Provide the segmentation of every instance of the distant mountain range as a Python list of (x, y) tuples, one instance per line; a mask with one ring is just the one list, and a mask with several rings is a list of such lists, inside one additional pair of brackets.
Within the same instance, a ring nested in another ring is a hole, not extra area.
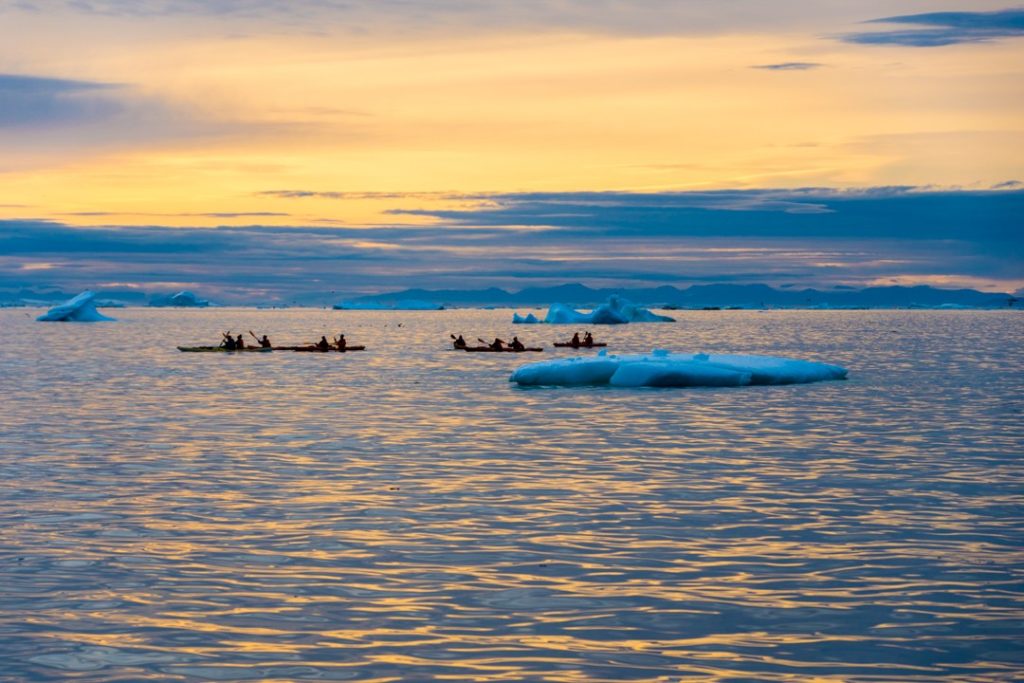
[[(348, 297), (312, 292), (285, 300), (292, 305), (322, 306), (347, 301), (392, 304), (405, 300), (415, 300), (438, 303), (450, 307), (521, 307), (544, 308), (556, 302), (584, 308), (606, 301), (610, 295), (619, 295), (633, 302), (651, 307), (688, 308), (718, 307), (767, 308), (911, 308), (915, 307), (1024, 308), (1024, 301), (1009, 293), (987, 293), (969, 289), (950, 290), (926, 286), (894, 286), (859, 289), (840, 287), (828, 290), (785, 288), (775, 288), (761, 284), (742, 285), (734, 284), (695, 285), (683, 288), (664, 286), (653, 288), (591, 288), (581, 284), (566, 284), (552, 287), (533, 287), (512, 292), (497, 288), (470, 290), (441, 290), (411, 289), (376, 295)], [(57, 289), (23, 290), (0, 292), (0, 305), (49, 305), (66, 300), (78, 292), (64, 292)], [(163, 300), (159, 294), (148, 295), (137, 290), (100, 290), (96, 291), (101, 304), (154, 305)], [(278, 305), (285, 301), (232, 302), (241, 305)]]
[(389, 294), (362, 297), (361, 300), (386, 302), (409, 299), (430, 301), (452, 306), (487, 306), (506, 307), (525, 306), (546, 307), (553, 301), (578, 306), (592, 305), (605, 301), (610, 295), (618, 295), (640, 304), (681, 308), (727, 307), (760, 308), (766, 307), (805, 308), (813, 307), (856, 308), (958, 307), (1003, 308), (1022, 305), (1015, 296), (1004, 293), (987, 293), (969, 289), (948, 290), (925, 286), (906, 287), (902, 286), (874, 287), (862, 289), (840, 288), (825, 291), (813, 289), (778, 289), (762, 284), (742, 285), (730, 284), (696, 285), (684, 288), (675, 287), (594, 289), (581, 284), (567, 284), (553, 287), (535, 287), (512, 292), (496, 288), (476, 290), (437, 290), (411, 289)]

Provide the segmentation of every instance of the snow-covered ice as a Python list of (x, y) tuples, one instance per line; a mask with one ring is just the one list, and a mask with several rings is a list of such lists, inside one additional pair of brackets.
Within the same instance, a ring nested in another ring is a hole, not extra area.
[(421, 311), (444, 310), (444, 305), (422, 300), (406, 299), (389, 304), (376, 301), (344, 301), (332, 307), (336, 310), (400, 310)]
[[(551, 305), (543, 322), (551, 324), (577, 324), (590, 325), (665, 322), (675, 322), (673, 318), (656, 314), (623, 298), (613, 295), (604, 303), (589, 312), (578, 311), (565, 304), (557, 303)], [(531, 322), (532, 313), (525, 317), (514, 314), (513, 323), (523, 324), (537, 321), (535, 316)]]
[(640, 355), (610, 355), (603, 351), (596, 356), (562, 359), (526, 364), (513, 373), (509, 380), (524, 386), (544, 385), (557, 386), (606, 385), (625, 387), (737, 386), (804, 383), (847, 378), (847, 370), (839, 366), (803, 360), (766, 356), (720, 354), (676, 354), (661, 349)]
[(114, 318), (103, 315), (96, 310), (95, 293), (87, 290), (81, 293), (64, 303), (52, 308), (46, 313), (37, 317), (37, 321), (89, 322), (114, 321)]
[(184, 290), (169, 296), (165, 295), (155, 296), (148, 305), (158, 307), (209, 307), (210, 301), (200, 298), (192, 292), (187, 290)]

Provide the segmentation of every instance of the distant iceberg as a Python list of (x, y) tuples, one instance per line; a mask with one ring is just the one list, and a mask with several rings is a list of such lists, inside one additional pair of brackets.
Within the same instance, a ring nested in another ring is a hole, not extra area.
[(674, 354), (664, 350), (654, 350), (648, 355), (609, 355), (604, 352), (592, 357), (563, 359), (526, 364), (511, 374), (510, 381), (523, 386), (560, 386), (609, 385), (619, 387), (709, 387), (792, 384), (844, 379), (849, 371), (839, 366), (803, 360), (765, 356), (714, 354)]
[(336, 310), (414, 310), (418, 311), (441, 310), (445, 310), (443, 305), (421, 300), (402, 300), (389, 304), (383, 303), (376, 301), (344, 301), (332, 307)]
[(195, 294), (188, 290), (184, 290), (172, 295), (159, 295), (152, 298), (149, 305), (156, 307), (206, 307), (210, 306), (210, 301), (198, 298)]
[(513, 324), (539, 324), (541, 321), (532, 313), (528, 313), (525, 317), (517, 313), (513, 313)]
[[(550, 324), (610, 325), (636, 323), (675, 322), (674, 318), (656, 314), (621, 297), (612, 295), (608, 300), (588, 313), (578, 311), (565, 304), (557, 303), (551, 305), (543, 322)], [(513, 323), (525, 324), (539, 321), (531, 314), (525, 317), (514, 314)]]
[(95, 293), (87, 290), (79, 294), (68, 301), (52, 308), (46, 313), (38, 317), (36, 321), (86, 322), (93, 322), (114, 321), (114, 318), (103, 315), (96, 310)]

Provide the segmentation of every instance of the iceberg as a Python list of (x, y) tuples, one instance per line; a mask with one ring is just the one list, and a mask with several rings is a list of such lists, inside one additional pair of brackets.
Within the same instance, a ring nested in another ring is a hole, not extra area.
[(551, 305), (543, 322), (551, 324), (579, 324), (590, 325), (667, 322), (676, 322), (673, 318), (656, 314), (646, 309), (616, 295), (612, 295), (607, 302), (597, 307), (588, 313), (578, 311), (565, 304), (556, 303)]
[(513, 324), (539, 324), (541, 321), (532, 313), (522, 316), (518, 313), (513, 313)]
[(845, 379), (848, 373), (847, 369), (840, 366), (804, 360), (769, 356), (717, 354), (676, 354), (658, 348), (647, 355), (609, 355), (603, 351), (594, 357), (579, 357), (532, 363), (519, 367), (509, 379), (522, 386), (562, 386), (607, 385), (619, 387), (709, 387), (792, 384)]
[(184, 290), (172, 295), (160, 295), (153, 297), (149, 304), (150, 306), (159, 307), (209, 307), (210, 301), (198, 298), (195, 294), (188, 290)]
[(114, 318), (103, 315), (96, 310), (95, 293), (87, 290), (81, 293), (64, 303), (52, 308), (46, 313), (37, 317), (37, 321), (86, 322), (114, 321)]
[(407, 299), (388, 304), (370, 300), (364, 301), (344, 301), (332, 307), (336, 310), (409, 310), (418, 311), (445, 310), (443, 305), (427, 301)]

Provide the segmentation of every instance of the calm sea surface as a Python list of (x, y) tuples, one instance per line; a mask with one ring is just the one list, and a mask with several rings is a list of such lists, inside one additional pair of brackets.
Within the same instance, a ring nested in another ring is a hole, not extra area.
[[(1024, 314), (1006, 312), (680, 312), (675, 325), (636, 325), (596, 330), (617, 351), (672, 350), (786, 355), (846, 365), (850, 380), (801, 386), (654, 390), (517, 388), (506, 380), (518, 364), (575, 352), (490, 356), (449, 351), (448, 333), (550, 343), (572, 328), (510, 325), (511, 311), (343, 312), (320, 310), (113, 310), (117, 323), (85, 325), (34, 323), (38, 310), (0, 310), (0, 680), (393, 681), (1024, 681)], [(341, 331), (370, 350), (351, 354), (183, 354), (176, 344), (216, 343), (224, 329), (266, 331), (276, 343), (308, 341)]]

